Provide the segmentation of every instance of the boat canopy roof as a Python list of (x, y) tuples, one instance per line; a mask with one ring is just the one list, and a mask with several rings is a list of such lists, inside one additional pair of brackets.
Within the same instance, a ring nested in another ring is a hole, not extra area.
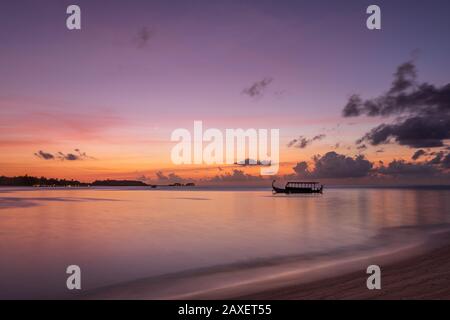
[(305, 181), (307, 182), (303, 181), (291, 181), (286, 184), (321, 184), (318, 182), (309, 182)]

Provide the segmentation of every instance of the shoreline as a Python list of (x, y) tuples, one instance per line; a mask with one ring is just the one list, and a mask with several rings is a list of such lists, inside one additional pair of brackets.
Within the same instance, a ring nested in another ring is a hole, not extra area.
[(426, 299), (450, 300), (450, 232), (437, 235), (422, 246), (422, 253), (403, 258), (398, 261), (391, 261), (384, 259), (380, 259), (381, 277), (381, 290), (369, 290), (366, 286), (366, 282), (369, 275), (364, 270), (351, 272), (302, 284), (293, 284), (245, 295), (230, 296), (226, 299), (273, 300), (367, 300), (371, 299), (390, 300), (409, 299), (413, 300)]
[[(170, 274), (155, 278), (138, 279), (134, 281), (93, 290), (83, 298), (88, 299), (108, 299), (207, 300), (221, 299), (226, 300), (248, 299), (252, 300), (303, 299), (385, 299), (420, 298), (419, 292), (424, 296), (450, 298), (450, 231), (446, 228), (432, 231), (425, 239), (413, 241), (406, 245), (404, 244), (362, 253), (351, 251), (337, 258), (328, 257), (310, 262), (301, 259), (248, 268), (217, 268), (207, 271)], [(367, 277), (366, 268), (373, 264), (380, 265), (382, 289), (369, 291), (366, 286)], [(418, 291), (406, 291), (403, 287), (414, 286)], [(394, 239), (388, 239), (387, 246)], [(441, 280), (448, 275), (448, 281)], [(441, 285), (436, 285), (437, 280), (441, 281)]]

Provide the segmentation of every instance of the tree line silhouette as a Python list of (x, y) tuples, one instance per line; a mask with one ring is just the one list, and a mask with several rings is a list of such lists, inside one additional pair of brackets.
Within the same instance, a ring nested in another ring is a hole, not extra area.
[(8, 177), (4, 176), (0, 176), (0, 186), (87, 186), (90, 184), (80, 182), (76, 180), (56, 179), (54, 178), (36, 177), (25, 175), (24, 176)]
[(77, 187), (100, 186), (140, 186), (144, 187), (147, 186), (154, 187), (161, 186), (178, 187), (178, 186), (182, 187), (186, 186), (188, 187), (195, 186), (195, 184), (191, 182), (186, 184), (176, 183), (165, 185), (153, 185), (145, 183), (141, 181), (135, 180), (97, 180), (91, 183), (79, 182), (81, 181), (70, 179), (72, 180), (41, 177), (37, 177), (25, 175), (24, 176), (8, 177), (4, 176), (0, 176), (0, 186), (25, 186), (32, 187), (30, 186), (41, 187)]

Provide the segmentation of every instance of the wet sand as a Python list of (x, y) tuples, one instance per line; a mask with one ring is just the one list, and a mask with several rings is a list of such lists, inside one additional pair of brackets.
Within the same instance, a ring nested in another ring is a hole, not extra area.
[[(201, 273), (187, 277), (180, 275), (170, 275), (157, 279), (143, 279), (94, 292), (83, 297), (89, 299), (185, 299), (212, 300), (218, 299), (283, 300), (324, 299), (450, 299), (450, 232), (431, 237), (431, 241), (387, 253), (363, 257), (350, 258), (326, 264), (319, 268), (315, 267), (310, 270), (297, 271), (294, 264), (283, 272), (277, 267), (271, 277), (264, 276), (257, 280), (249, 280), (258, 273), (258, 269), (243, 270), (231, 272), (223, 270), (205, 274)], [(381, 267), (381, 290), (368, 290), (366, 284), (367, 279), (366, 268), (373, 263)], [(238, 272), (241, 281), (229, 286), (229, 277), (236, 278)], [(264, 268), (263, 275), (270, 273), (270, 269)], [(187, 289), (183, 293), (180, 288)], [(197, 291), (189, 289), (196, 287)]]
[[(209, 300), (220, 299), (281, 300), (328, 299), (450, 299), (450, 233), (447, 228), (432, 234), (423, 241), (411, 243), (407, 246), (383, 248), (377, 253), (366, 255), (359, 255), (352, 251), (338, 259), (329, 259), (318, 264), (314, 262), (309, 268), (304, 261), (284, 262), (272, 266), (229, 268), (215, 268), (208, 270), (167, 275), (155, 278), (142, 279), (92, 291), (83, 297), (87, 299), (169, 299), (182, 300), (186, 299)], [(368, 276), (366, 272), (367, 267), (374, 264), (381, 268), (381, 290), (368, 290), (366, 284)], [(392, 242), (387, 240), (387, 246)]]
[[(247, 286), (239, 286), (195, 294), (184, 297), (190, 299), (225, 299), (238, 300), (242, 299), (257, 300), (327, 300), (376, 299), (450, 299), (450, 235), (448, 231), (435, 233), (425, 242), (394, 252), (362, 258), (351, 259), (346, 262), (327, 266), (309, 273), (292, 274), (287, 277), (281, 277)], [(379, 265), (381, 272), (381, 290), (369, 290), (366, 285), (367, 279), (370, 275), (366, 273), (366, 267), (373, 264)]]
[(434, 249), (428, 253), (404, 260), (404, 261), (391, 264), (380, 264), (381, 272), (381, 290), (368, 290), (366, 286), (367, 275), (364, 271), (360, 272), (354, 272), (344, 275), (299, 285), (293, 285), (242, 296), (228, 297), (234, 299), (267, 299), (271, 300), (332, 299), (450, 299), (450, 244), (440, 248)]

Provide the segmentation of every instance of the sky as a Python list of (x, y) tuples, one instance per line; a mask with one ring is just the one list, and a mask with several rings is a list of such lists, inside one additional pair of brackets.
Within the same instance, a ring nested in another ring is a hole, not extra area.
[[(183, 181), (191, 180), (215, 183), (261, 183), (257, 168), (234, 165), (174, 165), (169, 158), (174, 143), (170, 139), (171, 132), (178, 128), (193, 129), (194, 120), (201, 120), (206, 128), (280, 128), (280, 178), (316, 178), (341, 183), (449, 183), (449, 111), (450, 42), (446, 41), (450, 28), (449, 1), (292, 1), (220, 0), (164, 1), (19, 1), (2, 1), (0, 8), (0, 175), (12, 176), (24, 174), (91, 181), (97, 179), (141, 179), (147, 181)], [(81, 9), (81, 30), (67, 30), (66, 25), (66, 7), (76, 3)], [(375, 3), (381, 8), (381, 30), (368, 30), (366, 8)], [(400, 101), (390, 112), (382, 108), (393, 100), (407, 96), (406, 108)], [(405, 87), (395, 90), (395, 80), (415, 78)], [(367, 112), (367, 101), (377, 105), (378, 113)], [(350, 104), (355, 93), (363, 100), (351, 108)], [(433, 86), (428, 90), (420, 85), (425, 83)], [(422, 133), (411, 138), (411, 132)]]

